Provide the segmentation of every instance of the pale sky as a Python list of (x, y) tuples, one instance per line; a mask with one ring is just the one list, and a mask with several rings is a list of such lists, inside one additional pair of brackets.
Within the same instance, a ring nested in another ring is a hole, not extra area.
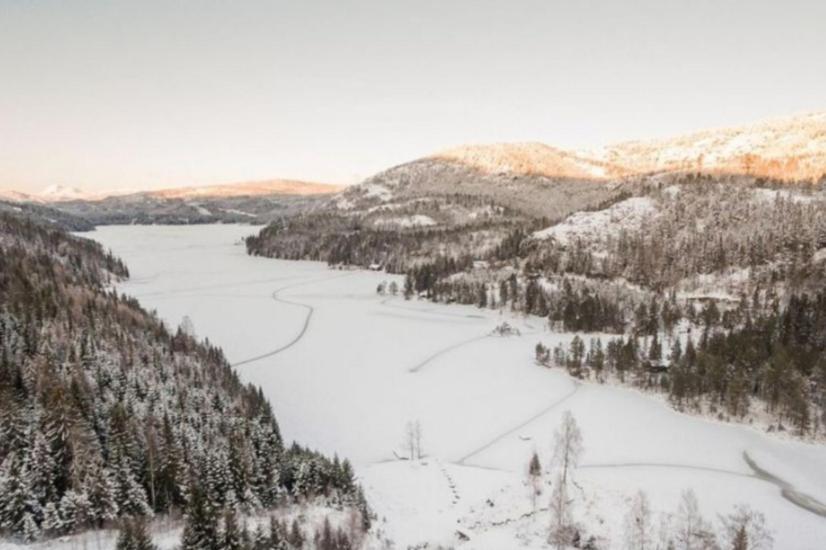
[(619, 140), (665, 136), (698, 129), (746, 123), (768, 117), (826, 109), (826, 1), (689, 0), (458, 0), (452, 1), (336, 0), (246, 1), (176, 0), (92, 1), (0, 0), (0, 188), (35, 192), (53, 183), (91, 190), (163, 187), (285, 177), (347, 184), (385, 168), (458, 144), (534, 140), (565, 148), (593, 146)]

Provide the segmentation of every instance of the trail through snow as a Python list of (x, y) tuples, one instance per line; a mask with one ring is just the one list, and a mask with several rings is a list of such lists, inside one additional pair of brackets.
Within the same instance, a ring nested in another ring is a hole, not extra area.
[[(226, 225), (175, 227), (152, 226), (102, 227), (90, 235), (125, 260), (134, 278), (118, 285), (118, 290), (136, 296), (171, 327), (190, 316), (198, 335), (221, 347), (244, 381), (259, 386), (270, 401), (285, 439), (350, 459), (380, 522), (376, 525), (402, 548), (424, 543), (480, 550), (510, 548), (517, 537), (526, 550), (544, 548), (546, 517), (531, 510), (525, 487), (525, 467), (535, 451), (548, 472), (554, 430), (566, 408), (573, 413), (583, 431), (585, 450), (577, 481), (596, 497), (581, 505), (578, 514), (619, 547), (628, 496), (644, 489), (655, 511), (674, 511), (683, 489), (694, 488), (706, 517), (715, 518), (743, 501), (766, 515), (778, 549), (821, 550), (826, 536), (826, 448), (764, 434), (755, 429), (684, 415), (637, 391), (574, 381), (560, 370), (536, 367), (532, 352), (538, 340), (550, 348), (569, 345), (574, 335), (548, 332), (543, 320), (497, 311), (375, 295), (378, 284), (402, 279), (383, 273), (359, 271), (333, 274), (324, 264), (249, 257), (239, 240), (256, 228)], [(420, 420), (427, 459), (423, 461), (386, 460), (401, 448), (406, 422)], [(495, 337), (488, 332), (505, 321), (525, 331), (519, 336)], [(457, 529), (472, 539), (457, 541)]]
[(299, 342), (305, 335), (309, 327), (314, 311), (314, 307), (309, 304), (292, 300), (282, 298), (278, 295), (283, 291), (316, 283), (344, 277), (351, 275), (349, 274), (323, 278), (319, 280), (307, 281), (282, 287), (272, 292), (271, 297), (274, 301), (284, 304), (301, 308), (307, 310), (300, 329), (293, 339), (281, 346), (275, 349), (262, 354), (233, 363), (231, 366), (235, 368), (259, 361), (274, 356), (287, 350)]

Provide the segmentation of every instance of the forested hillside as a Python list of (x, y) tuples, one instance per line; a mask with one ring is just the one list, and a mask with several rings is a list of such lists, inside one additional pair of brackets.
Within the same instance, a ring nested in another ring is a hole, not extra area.
[[(747, 418), (761, 402), (776, 426), (791, 423), (799, 434), (819, 432), (823, 423), (824, 383), (819, 350), (824, 346), (822, 299), (826, 277), (826, 196), (818, 175), (826, 172), (823, 162), (823, 116), (810, 116), (736, 129), (708, 132), (657, 144), (627, 144), (596, 160), (533, 144), (466, 147), (392, 168), (350, 189), (320, 209), (281, 220), (246, 241), (250, 254), (360, 266), (406, 274), (404, 296), (518, 311), (544, 317), (553, 331), (615, 333), (607, 370), (642, 387), (664, 389), (679, 407), (719, 411), (730, 417)], [(585, 366), (585, 354), (566, 350), (556, 363), (568, 366), (572, 354), (575, 375), (597, 376)], [(690, 341), (693, 350), (687, 357), (668, 355)], [(743, 343), (749, 344), (749, 357), (743, 356)], [(798, 170), (805, 155), (805, 176)]]
[[(313, 498), (356, 510), (362, 527), (370, 526), (367, 508), (348, 463), (330, 459), (300, 447), (285, 448), (269, 404), (257, 389), (242, 385), (217, 347), (196, 341), (183, 331), (171, 332), (135, 301), (107, 289), (110, 281), (129, 275), (125, 265), (91, 241), (73, 237), (60, 230), (15, 215), (0, 213), (0, 535), (30, 541), (109, 525), (124, 517), (144, 518), (179, 511), (186, 513), (183, 548), (218, 548), (218, 538), (234, 528), (232, 516), (223, 517), (224, 511), (244, 513)], [(142, 530), (129, 522), (125, 537)]]

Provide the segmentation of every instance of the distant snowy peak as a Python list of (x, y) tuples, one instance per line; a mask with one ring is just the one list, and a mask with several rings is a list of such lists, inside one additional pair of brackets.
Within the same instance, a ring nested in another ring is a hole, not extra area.
[(589, 153), (593, 157), (609, 163), (618, 163), (637, 173), (670, 172), (694, 172), (724, 175), (728, 174), (768, 178), (782, 181), (817, 182), (826, 178), (826, 112), (822, 112), (771, 120), (742, 127), (703, 131), (680, 137), (662, 140), (624, 142)]
[(54, 184), (47, 187), (37, 194), (35, 198), (44, 202), (55, 202), (77, 200), (83, 200), (88, 198), (87, 194), (77, 188), (58, 184)]
[(273, 179), (269, 180), (237, 183), (233, 184), (192, 187), (185, 187), (146, 192), (148, 195), (159, 198), (212, 198), (268, 195), (272, 194), (295, 195), (306, 195), (331, 194), (343, 190), (341, 186), (311, 182), (292, 180)]
[(588, 158), (540, 143), (528, 142), (524, 143), (504, 143), (485, 145), (473, 145), (454, 148), (437, 153), (429, 158), (460, 163), (486, 174), (508, 174), (542, 176), (552, 178), (581, 179), (604, 179), (623, 175), (627, 172), (618, 166), (608, 162)]
[(31, 196), (21, 192), (10, 190), (0, 189), (0, 200), (10, 201), (15, 202), (27, 202), (32, 200)]

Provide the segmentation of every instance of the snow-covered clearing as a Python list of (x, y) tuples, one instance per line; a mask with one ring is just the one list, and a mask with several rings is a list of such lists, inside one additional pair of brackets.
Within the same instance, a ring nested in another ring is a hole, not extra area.
[[(198, 334), (221, 346), (244, 379), (261, 386), (269, 397), (286, 438), (352, 459), (380, 521), (376, 525), (401, 547), (426, 541), (468, 548), (543, 548), (548, 512), (533, 514), (524, 475), (532, 451), (538, 451), (545, 467), (550, 459), (552, 434), (566, 408), (572, 411), (583, 431), (585, 452), (575, 478), (582, 487), (575, 515), (594, 533), (611, 541), (610, 548), (621, 548), (623, 517), (630, 497), (638, 488), (647, 491), (654, 510), (675, 511), (681, 490), (692, 487), (708, 520), (742, 502), (764, 513), (775, 536), (775, 549), (822, 549), (826, 534), (826, 519), (785, 499), (778, 484), (760, 478), (746, 462), (744, 452), (760, 466), (821, 503), (826, 502), (826, 447), (772, 437), (756, 430), (683, 415), (634, 390), (575, 382), (560, 371), (540, 368), (533, 361), (533, 346), (540, 340), (551, 348), (573, 335), (549, 333), (541, 320), (463, 306), (446, 306), (375, 295), (377, 284), (394, 277), (378, 272), (329, 270), (324, 264), (248, 257), (240, 239), (258, 229), (248, 226), (220, 225), (175, 227), (153, 226), (103, 227), (90, 235), (125, 259), (133, 277), (119, 287), (175, 326), (188, 314)], [(422, 423), (424, 460), (402, 462), (405, 423), (417, 420)], [(519, 336), (491, 336), (491, 331), (505, 319), (520, 330)], [(537, 504), (547, 506), (547, 489)], [(460, 543), (457, 530), (471, 539)]]
[(596, 211), (586, 211), (574, 213), (562, 222), (548, 228), (535, 232), (532, 237), (539, 239), (553, 238), (562, 245), (568, 244), (573, 240), (578, 238), (583, 239), (591, 243), (597, 243), (609, 237), (619, 234), (621, 230), (626, 229), (632, 230), (638, 228), (647, 220), (656, 215), (657, 211), (657, 202), (649, 197), (632, 197), (619, 202), (607, 208)]

